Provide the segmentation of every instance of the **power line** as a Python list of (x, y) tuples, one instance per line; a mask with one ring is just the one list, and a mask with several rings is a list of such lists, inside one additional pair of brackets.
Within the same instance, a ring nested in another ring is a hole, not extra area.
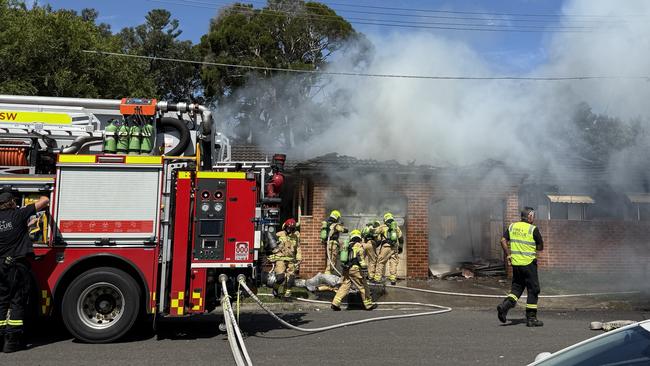
[[(470, 31), (507, 32), (539, 33), (552, 31), (558, 33), (588, 33), (594, 27), (573, 27), (549, 26), (545, 27), (537, 26), (515, 26), (518, 27), (527, 27), (532, 29), (520, 29), (507, 25), (481, 24), (445, 23), (384, 20), (379, 20), (363, 18), (344, 18), (332, 15), (312, 14), (296, 15), (294, 12), (268, 9), (253, 9), (242, 5), (232, 4), (230, 8), (235, 8), (234, 11), (242, 12), (254, 10), (261, 11), (269, 15), (280, 16), (285, 16), (281, 14), (288, 14), (298, 18), (309, 18), (314, 20), (342, 22), (341, 18), (346, 20), (353, 24), (370, 25), (389, 27), (420, 29), (428, 29)], [(149, 1), (182, 6), (186, 6), (200, 8), (215, 9), (216, 4), (206, 5), (198, 5), (201, 4), (210, 4), (197, 1), (190, 1), (199, 4), (181, 3), (176, 1), (164, 0), (149, 0)]]
[[(460, 11), (444, 10), (424, 9), (396, 7), (358, 4), (349, 4), (333, 2), (324, 0), (320, 3), (334, 7), (338, 6), (355, 8), (368, 9), (395, 10), (405, 12), (415, 12), (422, 13), (445, 14), (476, 15), (498, 17), (529, 17), (552, 18), (565, 18), (571, 17), (584, 18), (599, 18), (603, 19), (620, 18), (627, 18), (632, 17), (637, 18), (650, 16), (650, 15), (635, 14), (614, 16), (606, 14), (599, 15), (591, 14), (561, 14), (557, 13), (553, 14), (509, 13), (476, 12), (468, 11)], [(370, 14), (422, 17), (427, 17), (421, 14), (410, 15), (406, 14), (382, 13), (367, 13)], [(500, 18), (496, 19), (476, 18), (459, 17), (451, 19), (497, 20), (506, 20), (517, 21), (513, 19), (506, 19)], [(267, 4), (266, 0), (249, 0), (247, 2)], [(543, 22), (549, 20), (522, 19), (518, 21), (531, 21)], [(205, 2), (186, 0), (188, 2), (194, 2), (206, 4), (212, 4)], [(215, 0), (214, 3), (224, 3), (224, 1)], [(577, 20), (580, 21), (599, 21), (597, 20)], [(341, 9), (341, 11), (351, 12), (349, 10)], [(310, 7), (309, 3), (304, 6)], [(233, 2), (225, 2), (231, 4)]]
[[(346, 20), (353, 21), (370, 21), (393, 22), (409, 24), (421, 24), (459, 26), (503, 27), (514, 27), (513, 25), (503, 24), (451, 23), (429, 22), (406, 20), (386, 20), (374, 18), (359, 18), (345, 17)], [(483, 22), (492, 21), (513, 21), (509, 19), (489, 19), (483, 18), (461, 17), (438, 16), (401, 14), (358, 11), (340, 10), (340, 12), (348, 12), (366, 14), (391, 16), (423, 18), (466, 20), (475, 20)], [(181, 5), (177, 1), (161, 0), (149, 0), (156, 2), (163, 2), (178, 5), (192, 6), (189, 3), (213, 6), (217, 6), (217, 3), (194, 0), (181, 0)], [(579, 26), (558, 26), (552, 25), (548, 26), (536, 25), (517, 25), (517, 27), (531, 28), (550, 29), (554, 28), (561, 29), (595, 29), (591, 27)], [(339, 22), (340, 15), (306, 14), (304, 16), (335, 19)], [(228, 5), (232, 8), (240, 8), (249, 10), (252, 8), (245, 6), (236, 4), (221, 0), (220, 4)], [(293, 12), (274, 9), (268, 9), (264, 8), (260, 11), (284, 13), (296, 16)], [(533, 22), (548, 22), (540, 20), (533, 20)], [(308, 9), (312, 8), (308, 3), (305, 7)], [(531, 20), (518, 20), (529, 22)]]
[(362, 77), (385, 78), (419, 79), (434, 80), (501, 80), (524, 81), (558, 81), (581, 80), (621, 79), (636, 80), (643, 80), (650, 81), (650, 76), (572, 76), (566, 77), (544, 76), (534, 76), (530, 77), (508, 76), (481, 77), (479, 76), (429, 76), (425, 75), (391, 74), (365, 73), (355, 72), (343, 72), (316, 70), (305, 70), (247, 65), (223, 63), (182, 59), (150, 56), (128, 54), (112, 52), (91, 50), (81, 50), (85, 53), (108, 56), (142, 59), (184, 63), (208, 66), (228, 67), (253, 70), (274, 71), (293, 73), (324, 75)]
[[(567, 17), (594, 18), (610, 18), (613, 16), (604, 14), (600, 15), (590, 14), (559, 14), (539, 13), (535, 14), (531, 13), (500, 13), (482, 12), (460, 11), (455, 11), (411, 8), (381, 6), (357, 4), (350, 4), (331, 2), (325, 0), (323, 3), (335, 6), (366, 8), (389, 10), (407, 11), (416, 12), (432, 13), (453, 14), (478, 15), (491, 16), (502, 16), (537, 17), (551, 17), (555, 18), (560, 17), (564, 18)], [(648, 17), (648, 15), (638, 14), (633, 14), (629, 15), (622, 15), (618, 17)]]

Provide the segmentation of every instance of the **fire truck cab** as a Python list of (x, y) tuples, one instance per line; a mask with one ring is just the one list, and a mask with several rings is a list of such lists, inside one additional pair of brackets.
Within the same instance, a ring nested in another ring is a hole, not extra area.
[(161, 102), (151, 99), (106, 100), (8, 96), (0, 95), (0, 188), (13, 192), (19, 206), (32, 203), (41, 195), (49, 195), (51, 202), (48, 212), (38, 216), (30, 230), (35, 252), (32, 261), (34, 284), (30, 300), (34, 312), (42, 316), (60, 314), (66, 327), (74, 337), (87, 342), (110, 342), (123, 336), (140, 316), (181, 317), (210, 311), (217, 306), (221, 293), (217, 278), (225, 273), (234, 287), (236, 275), (243, 274), (253, 286), (260, 281), (259, 257), (265, 246), (272, 247), (279, 216), (279, 191), (285, 157), (276, 153), (270, 161), (238, 162), (230, 161), (230, 146), (226, 137), (215, 131), (210, 110), (195, 104)]

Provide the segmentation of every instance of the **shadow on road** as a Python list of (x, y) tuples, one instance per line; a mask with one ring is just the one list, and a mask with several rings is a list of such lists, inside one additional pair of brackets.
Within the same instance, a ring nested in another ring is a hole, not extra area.
[(28, 348), (35, 348), (46, 345), (60, 342), (68, 340), (72, 338), (65, 328), (62, 322), (53, 318), (49, 318), (45, 319), (39, 319), (38, 322), (34, 322), (26, 326), (25, 338), (24, 340)]
[[(266, 313), (256, 313), (252, 314), (247, 314), (240, 317), (240, 328), (246, 336), (262, 336), (268, 332), (285, 328), (279, 322)], [(306, 325), (312, 322), (304, 319), (307, 313), (302, 312), (300, 313), (283, 313), (278, 315), (281, 319), (293, 325), (298, 327)]]
[(501, 326), (511, 326), (515, 325), (526, 324), (526, 319), (511, 319), (510, 321), (504, 324), (501, 324)]
[[(60, 342), (69, 341), (76, 343), (86, 343), (75, 339), (66, 329), (61, 319), (53, 318), (44, 318), (39, 320), (31, 325), (26, 330), (26, 334), (25, 341), (29, 349), (37, 348), (43, 346)], [(150, 339), (155, 335), (153, 329), (151, 319), (140, 319), (134, 325), (131, 331), (126, 334), (125, 336), (118, 340), (111, 342), (115, 344), (136, 342)]]
[[(161, 340), (191, 340), (212, 338), (221, 336), (226, 338), (226, 332), (219, 329), (219, 325), (223, 320), (223, 316), (217, 312), (207, 314), (181, 318), (159, 318), (156, 323), (156, 330), (154, 331), (151, 320), (140, 320), (128, 334), (120, 339), (111, 343), (117, 344), (138, 342), (152, 339)], [(74, 339), (66, 329), (61, 320), (51, 319), (44, 319), (37, 322), (29, 332), (26, 341), (30, 348), (36, 348), (51, 344), (68, 341), (76, 343), (85, 343)], [(241, 313), (240, 318), (240, 328), (244, 337), (261, 336), (267, 337), (266, 333), (284, 328), (283, 326), (269, 315), (265, 313)], [(303, 326), (312, 322), (303, 318), (309, 313), (301, 312), (299, 313), (283, 313), (278, 315), (284, 320), (293, 325)], [(305, 335), (309, 333), (301, 333), (298, 335)]]
[[(219, 325), (223, 320), (223, 316), (217, 312), (209, 314), (180, 319), (167, 319), (159, 321), (156, 335), (158, 340), (167, 339), (177, 340), (178, 339), (191, 339), (210, 338), (218, 336), (225, 336), (227, 332), (219, 330)], [(271, 331), (281, 329), (284, 327), (269, 315), (265, 313), (242, 313), (239, 320), (240, 328), (244, 337), (259, 336)], [(301, 313), (292, 313), (278, 314), (282, 319), (296, 326), (301, 326), (311, 322), (303, 319), (308, 314), (303, 312)]]

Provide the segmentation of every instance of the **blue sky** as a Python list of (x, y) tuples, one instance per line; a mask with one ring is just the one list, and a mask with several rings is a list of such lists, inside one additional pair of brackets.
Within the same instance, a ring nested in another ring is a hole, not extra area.
[[(445, 14), (370, 8), (364, 6), (438, 10), (465, 12), (533, 14), (556, 14), (560, 12), (563, 0), (452, 0), (443, 1), (429, 0), (322, 0), (346, 18), (366, 19), (381, 22), (405, 21), (410, 22), (451, 22), (472, 23), (477, 21), (465, 19), (429, 19), (425, 15), (445, 15), (469, 18), (484, 17), (492, 17), (484, 15)], [(447, 38), (461, 40), (468, 43), (488, 61), (504, 72), (520, 73), (530, 71), (546, 61), (545, 42), (551, 34), (547, 32), (533, 33), (465, 31), (408, 28), (379, 26), (353, 23), (355, 29), (371, 36), (381, 36), (395, 31), (406, 37), (412, 32), (431, 32)], [(115, 33), (124, 27), (141, 24), (147, 11), (156, 8), (166, 8), (179, 20), (183, 33), (181, 38), (198, 42), (201, 36), (207, 32), (210, 20), (219, 9), (230, 2), (226, 0), (39, 0), (41, 4), (47, 3), (56, 8), (65, 8), (79, 10), (88, 7), (96, 8), (100, 13), (99, 21), (110, 24)], [(549, 26), (558, 18), (548, 17), (498, 17), (505, 20), (522, 19), (527, 21), (513, 24)], [(252, 0), (253, 4), (258, 7), (263, 5), (263, 0)], [(405, 14), (411, 17), (398, 16), (394, 14)], [(425, 17), (413, 17), (419, 14)]]

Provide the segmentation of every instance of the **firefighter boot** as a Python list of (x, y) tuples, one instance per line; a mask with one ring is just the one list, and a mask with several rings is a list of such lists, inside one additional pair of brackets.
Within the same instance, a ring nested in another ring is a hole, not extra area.
[(272, 295), (276, 298), (280, 298), (279, 289), (279, 285), (278, 287), (274, 286), (273, 285), (272, 291)]
[(507, 322), (507, 315), (508, 311), (516, 305), (516, 302), (514, 301), (510, 298), (506, 298), (502, 303), (497, 306), (498, 316), (499, 321), (503, 323)]
[(341, 311), (341, 307), (337, 305), (333, 304), (331, 304), (331, 309), (334, 311)]
[(526, 317), (527, 321), (526, 323), (527, 327), (539, 327), (543, 326), (543, 322), (539, 320), (538, 320), (536, 315), (537, 311), (533, 309), (533, 310), (528, 309), (526, 312)]
[(11, 333), (7, 333), (4, 338), (4, 344), (2, 349), (4, 353), (12, 353), (21, 350), (23, 347), (21, 340), (21, 332), (13, 332)]

